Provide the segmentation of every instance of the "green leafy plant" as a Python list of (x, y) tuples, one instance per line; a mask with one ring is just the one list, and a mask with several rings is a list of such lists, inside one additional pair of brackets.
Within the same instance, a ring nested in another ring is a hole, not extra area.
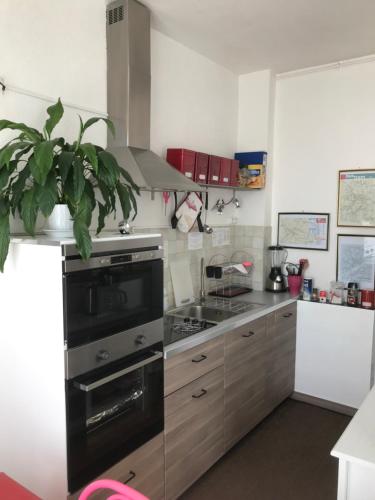
[(73, 231), (79, 253), (84, 260), (90, 257), (92, 246), (89, 230), (94, 209), (98, 207), (97, 235), (104, 227), (106, 217), (112, 213), (116, 214), (116, 200), (119, 199), (124, 219), (128, 219), (133, 210), (133, 220), (137, 214), (137, 205), (134, 193), (139, 194), (139, 189), (130, 176), (111, 153), (96, 145), (88, 142), (83, 143), (83, 137), (87, 129), (100, 120), (104, 121), (113, 135), (115, 134), (113, 123), (106, 118), (96, 117), (90, 118), (84, 123), (79, 116), (80, 126), (77, 140), (70, 144), (62, 137), (52, 138), (51, 135), (55, 127), (60, 121), (65, 111), (60, 99), (47, 109), (48, 118), (41, 132), (22, 123), (18, 123), (7, 120), (0, 120), (0, 131), (7, 129), (20, 133), (0, 149), (0, 270), (3, 271), (10, 243), (10, 216), (18, 213), (28, 234), (34, 236), (38, 212), (47, 217), (51, 214), (56, 204), (67, 204), (73, 221)]

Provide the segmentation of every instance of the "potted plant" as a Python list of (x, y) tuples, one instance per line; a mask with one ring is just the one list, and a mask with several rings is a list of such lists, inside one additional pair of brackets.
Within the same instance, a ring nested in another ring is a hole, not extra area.
[(17, 123), (7, 120), (0, 120), (0, 130), (10, 129), (20, 133), (0, 149), (0, 270), (3, 271), (9, 247), (10, 237), (10, 216), (18, 213), (28, 234), (34, 236), (38, 212), (47, 218), (55, 211), (58, 205), (65, 205), (67, 212), (73, 223), (73, 232), (77, 247), (82, 258), (87, 259), (91, 255), (92, 244), (89, 230), (94, 209), (98, 207), (97, 235), (103, 229), (106, 217), (110, 214), (116, 212), (116, 200), (119, 199), (124, 219), (128, 219), (133, 209), (133, 220), (138, 212), (134, 193), (139, 194), (139, 189), (125, 169), (119, 165), (113, 155), (99, 146), (82, 140), (86, 130), (100, 120), (104, 121), (113, 135), (115, 133), (113, 124), (110, 120), (99, 117), (90, 118), (84, 123), (80, 117), (80, 126), (77, 140), (70, 144), (62, 137), (52, 138), (51, 134), (63, 115), (64, 109), (60, 99), (47, 109), (48, 117), (41, 132), (22, 123)]

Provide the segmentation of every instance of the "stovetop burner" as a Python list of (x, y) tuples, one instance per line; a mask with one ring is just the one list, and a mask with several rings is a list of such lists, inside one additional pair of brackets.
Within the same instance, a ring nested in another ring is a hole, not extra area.
[(183, 318), (172, 316), (166, 315), (164, 321), (164, 327), (165, 332), (164, 339), (164, 345), (167, 345), (205, 330), (210, 327), (215, 326), (215, 323), (211, 323), (204, 320), (192, 319), (188, 318)]

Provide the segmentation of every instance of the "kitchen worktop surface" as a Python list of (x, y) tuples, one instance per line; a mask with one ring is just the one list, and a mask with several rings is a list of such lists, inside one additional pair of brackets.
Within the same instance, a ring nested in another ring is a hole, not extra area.
[[(71, 244), (75, 244), (75, 238), (59, 237), (54, 237), (41, 234), (36, 235), (36, 237), (32, 237), (24, 234), (13, 234), (10, 241), (14, 244), (46, 245), (49, 246), (61, 246)], [(161, 237), (160, 233), (140, 233), (123, 235), (116, 231), (109, 231), (104, 231), (99, 235), (95, 235), (95, 232), (91, 232), (92, 242), (102, 242), (117, 241), (125, 239), (128, 240), (138, 240), (147, 237)]]
[(375, 468), (375, 427), (374, 423), (375, 407), (375, 386), (368, 394), (366, 398), (333, 449), (331, 454), (336, 457), (350, 462), (354, 462)]
[(264, 291), (255, 291), (230, 299), (234, 302), (246, 302), (250, 304), (262, 304), (258, 308), (242, 313), (223, 321), (212, 327), (191, 336), (165, 346), (164, 347), (164, 358), (167, 359), (174, 355), (194, 347), (204, 342), (208, 341), (233, 329), (241, 326), (249, 322), (272, 312), (280, 308), (296, 301), (296, 298), (291, 297), (288, 292), (280, 293), (275, 293)]

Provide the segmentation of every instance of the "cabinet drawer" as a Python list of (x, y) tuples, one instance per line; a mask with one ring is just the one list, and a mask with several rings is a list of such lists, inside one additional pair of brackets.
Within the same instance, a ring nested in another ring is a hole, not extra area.
[(241, 364), (250, 357), (256, 357), (262, 353), (266, 346), (266, 321), (265, 317), (262, 317), (225, 334), (225, 362), (226, 370)]
[(295, 330), (296, 326), (296, 318), (297, 314), (296, 309), (296, 302), (282, 308), (267, 316), (267, 329), (271, 336), (284, 335), (291, 330)]
[(214, 463), (222, 456), (224, 447), (223, 439), (224, 409), (224, 367), (219, 367), (187, 385), (165, 398), (165, 427), (166, 461), (166, 495), (168, 499), (175, 499), (184, 491)]
[[(153, 500), (162, 500), (165, 498), (164, 489), (164, 439), (163, 432), (139, 448), (95, 479), (113, 479), (126, 484), (132, 487)], [(104, 500), (108, 498), (109, 494), (108, 490), (103, 490), (90, 496), (90, 500)], [(69, 497), (69, 500), (78, 500), (80, 491)]]
[(168, 395), (221, 365), (224, 363), (224, 341), (222, 336), (216, 338), (166, 360), (165, 364), (164, 381), (164, 394)]

